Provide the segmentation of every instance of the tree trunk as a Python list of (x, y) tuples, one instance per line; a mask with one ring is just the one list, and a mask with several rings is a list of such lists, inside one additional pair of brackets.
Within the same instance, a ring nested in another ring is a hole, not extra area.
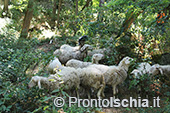
[(28, 34), (29, 27), (33, 16), (33, 9), (34, 1), (33, 0), (29, 0), (26, 13), (25, 14), (23, 25), (21, 33), (20, 38), (27, 38)]
[(61, 8), (62, 0), (59, 0), (58, 10), (57, 19), (57, 28), (59, 28), (59, 22), (60, 16), (59, 18)]
[(128, 29), (129, 29), (132, 24), (143, 11), (143, 10), (136, 13), (134, 11), (130, 10), (129, 11), (126, 16), (126, 18), (123, 23), (118, 34), (116, 38), (120, 37), (123, 32), (126, 33)]
[[(99, 11), (98, 17), (98, 21), (101, 21), (99, 22), (103, 21), (103, 11)], [(100, 0), (99, 7), (102, 7), (105, 1), (106, 0)]]
[(3, 9), (5, 13), (5, 11), (8, 12), (8, 5), (9, 1), (8, 0), (4, 0), (4, 8)]
[[(7, 17), (8, 13), (9, 13), (8, 8), (9, 0), (4, 0), (4, 5), (2, 13), (2, 17)], [(4, 14), (5, 12), (5, 16)]]
[(93, 0), (87, 0), (86, 4), (84, 6), (81, 11), (82, 11), (87, 7), (89, 6), (89, 3)]
[(77, 17), (78, 14), (78, 0), (76, 0), (76, 10), (75, 13)]
[(51, 25), (51, 29), (54, 29), (55, 25), (56, 16), (57, 4), (56, 5), (57, 1), (58, 0), (54, 0), (54, 3), (52, 15)]
[(77, 24), (77, 17), (76, 16), (78, 16), (78, 0), (75, 0), (75, 6), (76, 4), (75, 10), (75, 24), (72, 24), (75, 26), (73, 28), (74, 32), (73, 36), (75, 36), (77, 32), (78, 27), (77, 29), (78, 25)]

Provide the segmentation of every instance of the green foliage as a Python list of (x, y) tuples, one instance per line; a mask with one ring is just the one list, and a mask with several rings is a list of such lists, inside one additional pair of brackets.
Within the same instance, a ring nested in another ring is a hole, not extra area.
[[(49, 94), (49, 92), (45, 90), (41, 90), (36, 87), (28, 90), (27, 85), (31, 77), (35, 75), (42, 76), (49, 76), (46, 72), (45, 67), (53, 57), (52, 52), (63, 44), (68, 44), (74, 46), (77, 44), (77, 37), (84, 35), (88, 35), (89, 37), (87, 43), (92, 45), (95, 48), (105, 48), (109, 50), (106, 54), (106, 58), (103, 63), (109, 65), (113, 65), (118, 64), (121, 58), (125, 56), (135, 57), (139, 61), (150, 61), (154, 63), (160, 63), (165, 64), (169, 63), (166, 59), (170, 57), (163, 58), (162, 54), (170, 52), (170, 31), (169, 10), (167, 10), (166, 17), (162, 19), (166, 22), (161, 26), (157, 25), (157, 13), (162, 10), (168, 7), (169, 3), (169, 0), (127, 0), (129, 1), (121, 0), (107, 0), (102, 7), (99, 7), (99, 0), (94, 0), (82, 11), (80, 11), (87, 2), (83, 0), (78, 0), (78, 15), (75, 14), (75, 1), (66, 0), (62, 1), (61, 13), (59, 15), (59, 27), (55, 29), (56, 34), (61, 36), (55, 36), (51, 38), (43, 40), (39, 40), (33, 37), (38, 37), (44, 32), (40, 28), (50, 29), (52, 17), (58, 15), (58, 0), (57, 3), (57, 8), (56, 15), (53, 15), (53, 5), (54, 0), (39, 0), (35, 2), (34, 13), (33, 19), (32, 19), (29, 33), (30, 39), (18, 39), (18, 35), (21, 30), (25, 13), (28, 4), (28, 0), (13, 0), (10, 4), (10, 11), (12, 14), (12, 22), (3, 29), (1, 29), (0, 42), (0, 108), (0, 112), (45, 112), (45, 113), (58, 111), (60, 109), (54, 106), (52, 101), (56, 96), (61, 95), (66, 99), (68, 98), (68, 94), (61, 89), (60, 90), (56, 90)], [(143, 74), (139, 79), (135, 79), (130, 75), (123, 84), (123, 89), (130, 90), (130, 94), (140, 90), (142, 97), (149, 93), (149, 96), (156, 96), (156, 93), (150, 89), (150, 85), (154, 84), (154, 82), (158, 80), (158, 78), (151, 79), (147, 74)], [(162, 82), (160, 90), (162, 92), (161, 96), (165, 99), (163, 103), (166, 106), (156, 109), (160, 112), (169, 112), (169, 100), (170, 95), (169, 88), (169, 84), (164, 80), (168, 79), (159, 75), (159, 79)], [(67, 103), (62, 109), (66, 112), (90, 112), (97, 108), (88, 108), (86, 109), (82, 107), (78, 108), (76, 104), (69, 108)], [(138, 112), (148, 112), (153, 110), (153, 108), (144, 109), (139, 107)], [(136, 68), (138, 63), (133, 63), (132, 67), (130, 67), (129, 72)], [(48, 45), (52, 39), (54, 45), (42, 47)], [(83, 61), (90, 61), (91, 57), (86, 57)], [(126, 108), (127, 112), (133, 109)], [(126, 26), (130, 27), (125, 32)], [(116, 37), (120, 32), (120, 36), (116, 38)], [(124, 92), (122, 97), (124, 97), (126, 92)], [(128, 26), (131, 22), (133, 23), (129, 26)]]

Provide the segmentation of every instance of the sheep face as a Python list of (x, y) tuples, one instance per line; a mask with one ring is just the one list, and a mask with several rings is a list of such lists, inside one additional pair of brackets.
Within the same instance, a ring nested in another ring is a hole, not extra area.
[(133, 61), (133, 59), (129, 57), (124, 57), (126, 58), (123, 58), (125, 64), (128, 64), (126, 65), (130, 64), (131, 61)]
[(129, 74), (135, 75), (132, 77), (136, 78), (139, 78), (141, 74), (142, 76), (142, 74), (139, 70), (135, 69)]
[(28, 85), (29, 88), (31, 88), (35, 86), (36, 84), (36, 80), (35, 82), (34, 78), (32, 78)]
[(133, 61), (133, 59), (127, 56), (128, 57), (124, 57), (120, 62), (118, 65), (119, 67), (123, 67), (127, 72), (128, 70), (129, 65), (130, 66), (131, 61)]
[(92, 58), (93, 63), (98, 63), (98, 61), (99, 61), (105, 56), (102, 54), (94, 54)]

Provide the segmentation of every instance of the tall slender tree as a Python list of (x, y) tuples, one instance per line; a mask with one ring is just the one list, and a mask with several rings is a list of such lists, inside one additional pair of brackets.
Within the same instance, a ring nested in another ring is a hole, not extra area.
[(60, 13), (62, 2), (62, 0), (59, 0), (58, 8), (57, 19), (57, 28), (59, 28), (59, 24), (60, 20), (59, 22), (60, 18)]
[(76, 4), (76, 8), (75, 13), (77, 17), (78, 14), (78, 0), (75, 0)]
[[(9, 13), (8, 4), (9, 6), (9, 0), (4, 0), (4, 5), (3, 9), (2, 14), (3, 17), (7, 17)], [(4, 13), (5, 13), (5, 14), (4, 15)]]
[(57, 3), (57, 0), (52, 1), (54, 2), (53, 5), (52, 17), (51, 24), (51, 29), (54, 29), (55, 25), (56, 17)]
[(27, 38), (28, 34), (28, 32), (30, 25), (33, 15), (35, 1), (33, 0), (29, 0), (26, 13), (25, 14), (24, 20), (23, 23), (22, 30), (20, 36), (20, 38)]
[[(102, 22), (101, 21), (103, 20), (102, 16), (103, 18), (103, 11), (99, 11), (98, 17), (98, 21)], [(100, 0), (99, 5), (99, 7), (102, 7), (105, 1), (106, 0)]]
[(86, 4), (84, 6), (81, 10), (82, 11), (87, 7), (89, 6), (90, 2), (92, 2), (92, 0), (87, 0)]

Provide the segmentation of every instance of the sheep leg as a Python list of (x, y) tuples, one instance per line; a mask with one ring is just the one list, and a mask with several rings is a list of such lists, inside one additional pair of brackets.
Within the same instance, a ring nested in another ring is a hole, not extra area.
[[(105, 80), (103, 75), (102, 77), (102, 82), (101, 89), (101, 93), (102, 97), (105, 97), (104, 92), (105, 84)], [(99, 91), (100, 91), (100, 90), (99, 89)]]
[(116, 86), (116, 93), (118, 93), (118, 88)]
[(104, 98), (105, 97), (104, 92), (104, 86), (102, 86), (99, 90), (97, 94), (97, 97), (100, 98), (101, 98), (101, 94)]
[(41, 88), (41, 84), (39, 79), (38, 81), (38, 86), (40, 90)]
[(104, 91), (105, 86), (102, 86), (101, 95), (104, 99), (105, 96)]
[(101, 94), (102, 88), (100, 88), (97, 94), (97, 97), (100, 99), (101, 98)]
[(113, 99), (115, 99), (116, 91), (116, 85), (111, 86), (113, 87)]
[(77, 97), (79, 100), (79, 91), (78, 90), (80, 89), (76, 89)]
[(91, 99), (89, 89), (88, 91), (88, 99)]
[(102, 97), (105, 97), (104, 91), (103, 89), (101, 96), (102, 94)]

